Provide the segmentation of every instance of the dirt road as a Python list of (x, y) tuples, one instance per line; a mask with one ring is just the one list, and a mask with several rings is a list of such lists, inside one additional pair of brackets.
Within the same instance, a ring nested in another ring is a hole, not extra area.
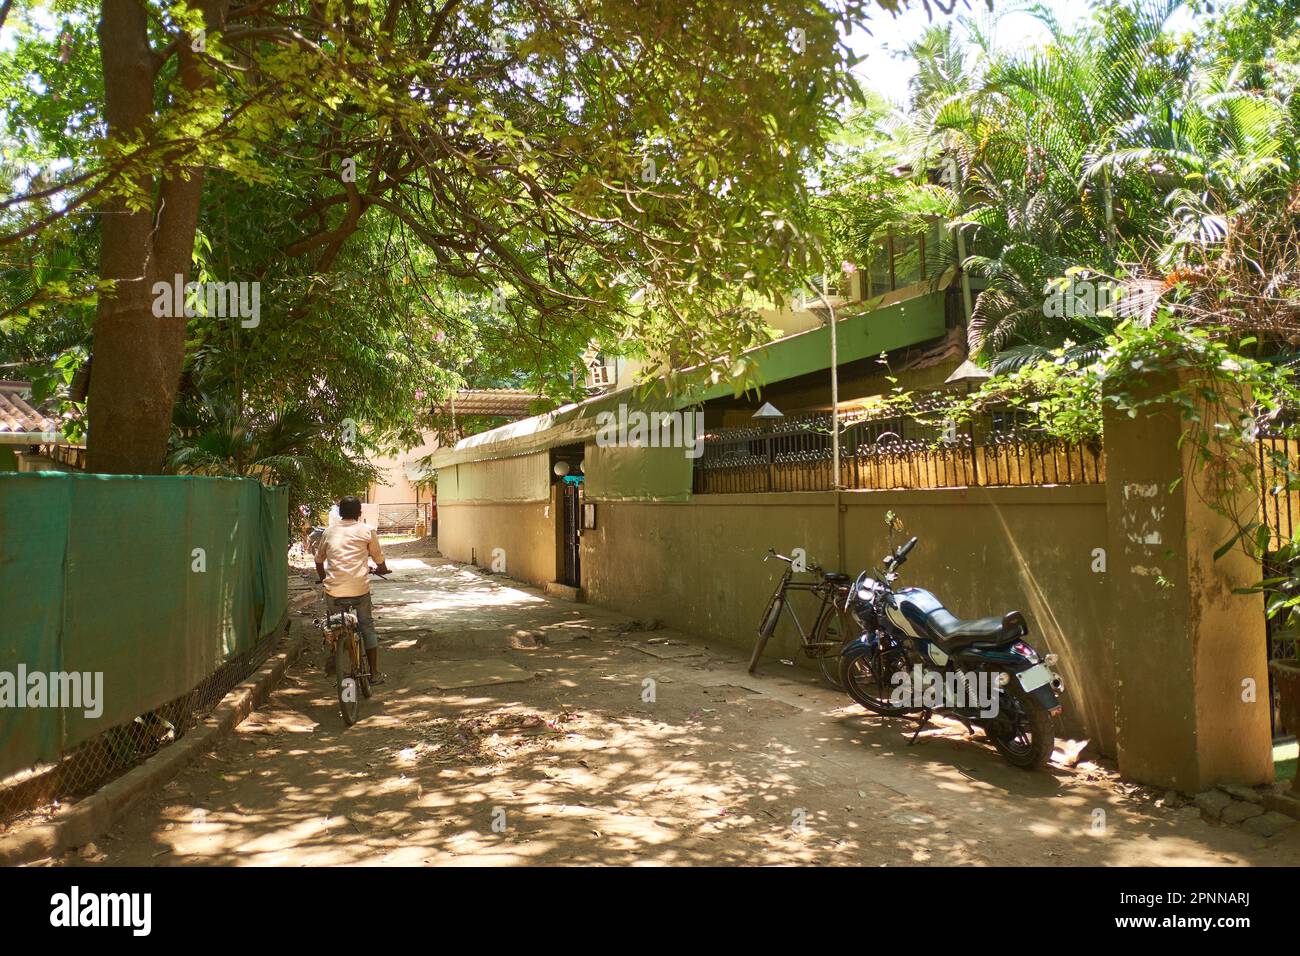
[[(538, 591), (434, 559), (394, 558), (394, 579), (375, 586), (386, 683), (363, 705), (360, 723), (345, 729), (314, 642), (269, 701), (222, 746), (141, 805), (108, 837), (61, 861), (70, 865), (319, 864), (768, 864), (949, 865), (1300, 864), (1300, 825), (1269, 841), (1235, 828), (1208, 825), (1190, 808), (1171, 810), (1129, 793), (1104, 769), (1063, 769), (1031, 774), (1009, 767), (988, 747), (951, 724), (928, 732), (908, 747), (909, 727), (872, 718), (808, 674), (772, 661), (758, 678), (746, 674), (741, 654), (663, 630), (644, 632), (617, 613), (547, 598)], [(523, 677), (520, 681), (440, 690), (472, 670), (471, 677)]]

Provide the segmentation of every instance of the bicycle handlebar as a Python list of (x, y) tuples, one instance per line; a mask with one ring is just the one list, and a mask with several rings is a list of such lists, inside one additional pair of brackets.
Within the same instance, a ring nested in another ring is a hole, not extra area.
[[(793, 566), (796, 559), (780, 554), (770, 547), (763, 559), (765, 562), (770, 558), (775, 558)], [(807, 563), (804, 570), (809, 573), (813, 573), (823, 575), (827, 573), (821, 566), (815, 563)]]

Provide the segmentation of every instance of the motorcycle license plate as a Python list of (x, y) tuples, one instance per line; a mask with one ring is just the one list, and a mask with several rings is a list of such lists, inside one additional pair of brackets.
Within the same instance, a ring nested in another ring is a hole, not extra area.
[(1031, 692), (1048, 683), (1052, 676), (1050, 670), (1043, 664), (1038, 664), (1016, 675), (1022, 688), (1027, 692)]

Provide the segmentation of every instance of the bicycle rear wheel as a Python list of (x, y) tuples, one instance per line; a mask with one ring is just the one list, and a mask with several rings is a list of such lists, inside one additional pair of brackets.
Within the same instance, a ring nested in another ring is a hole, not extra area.
[(785, 601), (784, 593), (782, 588), (778, 588), (773, 594), (761, 620), (757, 638), (748, 667), (748, 673), (754, 673), (767, 643), (776, 629)]
[(368, 698), (372, 697), (372, 689), (368, 662), (365, 657), (365, 652), (364, 648), (358, 648), (358, 653), (360, 657), (358, 669), (358, 681), (360, 690), (363, 697)]
[(337, 642), (335, 653), (335, 663), (337, 679), (337, 690), (341, 715), (346, 725), (351, 726), (357, 721), (359, 712), (358, 683), (350, 644), (355, 644), (352, 640), (345, 638)]
[(858, 630), (850, 613), (836, 603), (826, 607), (817, 623), (810, 641), (809, 652), (816, 657), (823, 679), (832, 687), (839, 690), (845, 689), (842, 681), (840, 659), (844, 647), (858, 636)]

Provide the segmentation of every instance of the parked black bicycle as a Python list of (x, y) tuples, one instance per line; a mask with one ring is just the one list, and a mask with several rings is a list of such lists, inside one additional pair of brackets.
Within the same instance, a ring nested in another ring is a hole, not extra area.
[[(804, 655), (817, 660), (824, 679), (833, 686), (841, 690), (839, 657), (842, 649), (861, 632), (855, 628), (848, 606), (852, 578), (845, 574), (827, 571), (813, 562), (802, 569), (795, 559), (769, 549), (763, 560), (774, 558), (784, 562), (787, 566), (762, 616), (748, 670), (754, 674), (766, 646), (786, 612), (794, 623)], [(808, 592), (816, 598), (816, 611), (811, 628), (806, 630), (789, 598), (790, 592)], [(805, 573), (811, 577), (805, 580), (795, 580), (795, 575)]]

